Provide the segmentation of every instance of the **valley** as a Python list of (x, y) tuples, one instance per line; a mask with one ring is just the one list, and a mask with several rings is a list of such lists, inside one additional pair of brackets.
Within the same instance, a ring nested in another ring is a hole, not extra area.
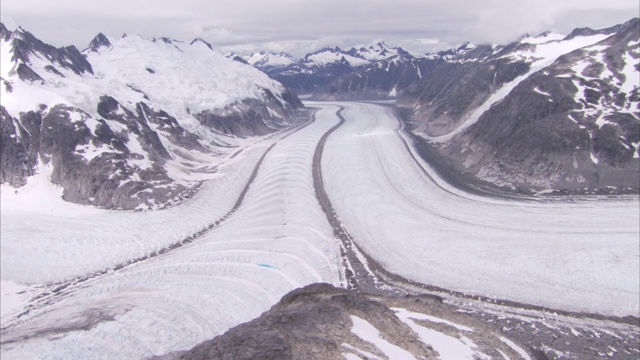
[(227, 53), (198, 36), (189, 42), (171, 38), (97, 34), (85, 49), (51, 46), (19, 26), (11, 30), (0, 22), (1, 305), (0, 350), (1, 359), (345, 359), (349, 360), (390, 359), (537, 359), (637, 359), (640, 354), (640, 173), (640, 19), (636, 18), (603, 29), (577, 28), (566, 35), (546, 31), (536, 36), (525, 34), (505, 45), (463, 43), (447, 50), (420, 54), (376, 40), (370, 45), (320, 47), (298, 58), (283, 52)]
[[(424, 293), (443, 299), (449, 312), (468, 311), (477, 319), (493, 318), (495, 323), (547, 324), (542, 334), (504, 330), (503, 335), (532, 349), (550, 348), (585, 357), (596, 336), (581, 329), (614, 333), (595, 343), (615, 344), (631, 358), (639, 351), (632, 339), (637, 336), (638, 292), (638, 209), (635, 197), (618, 197), (602, 201), (491, 198), (468, 194), (447, 184), (418, 156), (403, 134), (401, 123), (390, 108), (374, 104), (308, 102), (307, 107), (316, 108), (313, 122), (257, 141), (221, 167), (220, 175), (193, 198), (167, 210), (133, 213), (94, 209), (87, 213), (80, 205), (65, 204), (73, 210), (44, 215), (35, 211), (2, 209), (3, 233), (3, 280), (40, 283), (30, 288), (24, 311), (3, 316), (2, 354), (15, 359), (33, 354), (55, 353), (65, 358), (141, 358), (186, 349), (258, 316), (290, 291), (312, 283), (323, 282), (390, 299)], [(54, 292), (59, 283), (100, 271), (102, 275), (70, 283), (62, 291)], [(17, 254), (35, 247), (27, 242), (51, 243), (44, 252)], [(158, 251), (194, 233), (198, 235), (183, 246)], [(323, 190), (331, 207), (319, 206), (318, 191)], [(143, 255), (157, 253), (120, 268), (117, 265)], [(550, 328), (571, 326), (580, 336)], [(314, 184), (313, 159), (321, 165)], [(335, 228), (348, 233), (351, 243), (345, 242)], [(570, 346), (550, 340), (558, 336), (568, 341)], [(335, 211), (333, 224), (323, 211)]]

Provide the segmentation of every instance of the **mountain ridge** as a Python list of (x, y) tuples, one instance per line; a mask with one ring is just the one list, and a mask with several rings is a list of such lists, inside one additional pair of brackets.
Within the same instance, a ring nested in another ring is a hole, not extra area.
[[(220, 163), (233, 147), (241, 147), (253, 137), (260, 137), (299, 123), (304, 115), (304, 106), (294, 94), (253, 67), (225, 58), (214, 51), (209, 43), (196, 39), (189, 44), (169, 38), (147, 39), (134, 35), (113, 40), (99, 33), (82, 53), (73, 46), (58, 48), (46, 44), (24, 29), (9, 31), (3, 24), (0, 29), (2, 33), (2, 134), (2, 182), (17, 187), (25, 185), (29, 177), (40, 171), (48, 171), (54, 184), (62, 186), (65, 200), (88, 205), (121, 209), (152, 209), (170, 206), (189, 196), (198, 188), (202, 178), (214, 176), (215, 168), (199, 174), (196, 168), (207, 168), (206, 162)], [(189, 151), (199, 152), (201, 160), (193, 161), (196, 157), (183, 155)]]

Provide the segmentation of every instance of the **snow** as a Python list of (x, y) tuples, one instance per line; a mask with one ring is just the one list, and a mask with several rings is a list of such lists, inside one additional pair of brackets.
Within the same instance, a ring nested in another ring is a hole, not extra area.
[(143, 149), (141, 144), (136, 134), (130, 133), (129, 132), (127, 146), (131, 153), (134, 154), (140, 155), (140, 159), (135, 158), (126, 160), (130, 165), (138, 167), (141, 169), (149, 169), (152, 167), (152, 163), (146, 154), (147, 154)]
[(527, 352), (525, 351), (510, 340), (506, 338), (502, 337), (500, 337), (501, 342), (502, 341), (510, 347), (515, 351), (525, 360), (531, 360), (531, 359)]
[(353, 325), (351, 331), (356, 335), (362, 339), (373, 344), (383, 352), (388, 358), (401, 360), (402, 359), (416, 359), (413, 355), (407, 351), (393, 344), (382, 338), (379, 330), (366, 320), (356, 316), (350, 315)]
[[(356, 352), (363, 356), (365, 360), (371, 359), (376, 360), (381, 360), (379, 357), (371, 353), (357, 348), (347, 343), (343, 343), (342, 346), (347, 349), (353, 352)], [(352, 353), (343, 353), (344, 356), (350, 355), (352, 358), (361, 359), (360, 357)]]
[(282, 54), (270, 53), (255, 53), (246, 58), (248, 63), (254, 66), (258, 64), (262, 67), (284, 67), (294, 63), (295, 61), (289, 57)]
[(5, 316), (15, 314), (15, 312), (23, 309), (28, 301), (29, 298), (27, 292), (29, 287), (12, 282), (13, 281), (0, 280), (0, 291), (1, 295), (0, 308), (0, 317), (4, 320)]
[[(469, 195), (447, 185), (412, 149), (409, 153), (397, 131), (399, 123), (389, 109), (370, 104), (334, 103), (346, 107), (343, 114), (348, 121), (328, 138), (323, 157), (323, 182), (336, 213), (361, 249), (378, 261), (388, 270), (412, 280), (452, 290), (568, 310), (592, 312), (613, 315), (638, 315), (639, 278), (640, 270), (638, 246), (640, 209), (637, 197), (601, 201), (547, 202), (503, 200)], [(327, 104), (319, 116), (327, 116)]]
[(0, 97), (2, 100), (2, 104), (10, 114), (16, 117), (19, 113), (37, 109), (40, 104), (51, 106), (59, 103), (64, 104), (70, 104), (65, 98), (46, 88), (39, 86), (39, 82), (34, 82), (33, 85), (25, 83), (10, 74), (14, 68), (15, 63), (11, 61), (12, 56), (11, 43), (1, 40), (0, 45), (0, 73), (3, 79), (11, 83), (12, 91), (8, 92), (5, 86), (0, 86)]
[(548, 97), (551, 97), (551, 94), (543, 91), (541, 90), (537, 87), (533, 90), (537, 93), (544, 95)]
[(311, 64), (319, 66), (323, 66), (335, 62), (339, 62), (343, 58), (352, 66), (358, 66), (365, 65), (370, 63), (368, 60), (359, 58), (338, 52), (330, 51), (329, 50), (313, 54), (308, 56), (307, 59)]
[(628, 53), (623, 53), (623, 60), (625, 64), (622, 73), (625, 78), (625, 80), (620, 87), (622, 91), (629, 95), (632, 91), (640, 86), (640, 75), (636, 69), (639, 61)]
[(109, 146), (103, 145), (96, 147), (91, 141), (87, 144), (83, 145), (77, 145), (75, 151), (84, 157), (88, 162), (104, 153), (114, 152), (118, 152), (114, 148)]
[(457, 329), (462, 331), (473, 332), (474, 330), (466, 326), (457, 324), (447, 320), (442, 319), (429, 315), (419, 313), (411, 312), (405, 309), (399, 308), (391, 308), (398, 314), (399, 312), (403, 316), (418, 320), (427, 320), (432, 322), (441, 323), (451, 326)]
[(384, 42), (380, 41), (375, 43), (371, 45), (366, 48), (361, 47), (357, 50), (357, 54), (361, 57), (367, 60), (372, 61), (376, 61), (390, 58), (397, 55), (397, 51), (395, 48), (391, 48)]
[(590, 65), (590, 62), (585, 60), (583, 60), (576, 63), (575, 64), (572, 68), (572, 71), (579, 76), (583, 76), (582, 74), (585, 69)]
[[(70, 205), (70, 209), (62, 208), (62, 201), (54, 202), (55, 194), (39, 199), (48, 209), (6, 207), (3, 187), (1, 278), (20, 284), (54, 282), (100, 271), (175, 243), (221, 219), (233, 206), (261, 156), (270, 145), (278, 141), (264, 159), (238, 210), (194, 242), (180, 248), (72, 286), (63, 294), (46, 299), (48, 306), (35, 305), (27, 319), (3, 319), (3, 324), (14, 324), (10, 336), (33, 334), (34, 329), (57, 328), (61, 332), (50, 336), (46, 331), (28, 341), (2, 346), (2, 357), (40, 359), (54, 353), (61, 358), (143, 358), (193, 346), (260, 315), (291, 290), (317, 281), (342, 285), (339, 245), (316, 200), (309, 164), (320, 136), (337, 123), (334, 118), (314, 123), (281, 140), (276, 137), (247, 148), (219, 169), (217, 177), (203, 184), (203, 188), (185, 203), (162, 211), (138, 212), (107, 211)], [(88, 322), (94, 325), (83, 331), (73, 331), (74, 326)]]
[[(352, 353), (343, 353), (342, 355), (348, 360), (362, 360), (362, 358)], [(377, 360), (380, 358), (374, 357), (371, 359)]]
[(471, 360), (480, 359), (491, 359), (483, 353), (476, 351), (477, 347), (471, 340), (465, 337), (459, 339), (435, 330), (417, 324), (414, 320), (424, 319), (424, 315), (408, 311), (404, 309), (394, 309), (397, 317), (419, 335), (420, 340), (427, 345), (432, 347), (439, 355), (439, 359), (446, 360), (458, 360), (467, 359)]
[(566, 36), (561, 34), (555, 33), (550, 33), (543, 36), (532, 37), (528, 37), (523, 39), (520, 41), (521, 43), (538, 44), (542, 44), (554, 41), (559, 41), (561, 40)]
[[(233, 61), (209, 49), (200, 42), (190, 45), (176, 41), (169, 45), (163, 41), (154, 41), (131, 35), (120, 39), (109, 39), (114, 47), (108, 49), (102, 48), (100, 53), (90, 52), (85, 53), (96, 75), (86, 74), (80, 76), (55, 64), (56, 69), (63, 74), (64, 78), (44, 70), (45, 66), (52, 63), (31, 55), (31, 68), (44, 78), (45, 84), (36, 83), (29, 85), (14, 81), (15, 91), (7, 94), (2, 90), (2, 103), (14, 117), (21, 111), (34, 110), (37, 104), (71, 104), (98, 118), (97, 106), (100, 96), (108, 94), (115, 98), (124, 106), (132, 106), (138, 102), (146, 102), (153, 107), (163, 109), (179, 120), (190, 119), (193, 127), (198, 125), (188, 112), (195, 113), (224, 107), (242, 99), (262, 99), (262, 89), (268, 89), (278, 96), (285, 89), (282, 85), (270, 79), (267, 75), (252, 67)], [(9, 60), (11, 56), (11, 41), (2, 40), (2, 75), (6, 80), (13, 63)], [(142, 94), (131, 89), (132, 87), (144, 92), (150, 99), (145, 101)], [(154, 74), (147, 72), (146, 68), (154, 69)]]

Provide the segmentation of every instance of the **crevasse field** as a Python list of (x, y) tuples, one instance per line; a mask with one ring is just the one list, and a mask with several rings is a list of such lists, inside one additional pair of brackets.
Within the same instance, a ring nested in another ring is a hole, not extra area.
[[(13, 326), (10, 333), (3, 337), (2, 355), (8, 358), (122, 358), (140, 358), (192, 347), (260, 314), (293, 289), (316, 281), (344, 285), (340, 246), (315, 197), (311, 167), (314, 152), (321, 136), (339, 122), (337, 111), (341, 105), (346, 122), (328, 137), (322, 159), (322, 182), (336, 213), (359, 247), (388, 270), (406, 278), (452, 290), (566, 310), (625, 316), (639, 316), (639, 209), (637, 197), (543, 201), (539, 199), (506, 200), (470, 195), (448, 185), (412, 150), (390, 108), (366, 103), (307, 103), (319, 109), (314, 122), (297, 130), (248, 144), (240, 154), (219, 163), (218, 175), (190, 200), (168, 210), (141, 212), (104, 211), (63, 203), (47, 180), (47, 168), (22, 189), (2, 188), (2, 327)], [(213, 228), (186, 245), (115, 270), (99, 273), (180, 242), (212, 224)], [(69, 285), (52, 295), (56, 283)], [(89, 275), (86, 281), (74, 283), (73, 279)], [(17, 318), (28, 306), (31, 313)]]

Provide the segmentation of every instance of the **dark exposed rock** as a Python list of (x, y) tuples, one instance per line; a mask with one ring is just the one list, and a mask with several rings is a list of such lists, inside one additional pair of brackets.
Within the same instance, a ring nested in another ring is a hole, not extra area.
[[(95, 99), (88, 93), (80, 108), (97, 101), (96, 108), (82, 110), (71, 105), (53, 104), (17, 114), (11, 114), (2, 107), (2, 181), (17, 187), (26, 184), (27, 177), (43, 171), (50, 172), (50, 180), (64, 189), (63, 198), (68, 201), (117, 209), (160, 208), (174, 204), (189, 196), (201, 185), (197, 180), (173, 179), (168, 175), (167, 162), (174, 159), (185, 168), (184, 172), (211, 172), (216, 170), (213, 166), (196, 167), (191, 164), (198, 159), (188, 152), (214, 153), (216, 145), (213, 140), (203, 141), (200, 136), (184, 128), (174, 116), (162, 109), (154, 108), (154, 101), (134, 83), (119, 85), (139, 94), (142, 102), (123, 102), (107, 93)], [(28, 82), (30, 86), (47, 86), (42, 77), (50, 74), (34, 72), (42, 66), (47, 73), (55, 74), (65, 86), (74, 86), (64, 82), (70, 70), (81, 76), (94, 73), (90, 63), (75, 47), (56, 48), (44, 43), (28, 32), (20, 28), (12, 33), (3, 24), (0, 28), (3, 44), (11, 47), (13, 70), (1, 82), (7, 92), (12, 92), (16, 81)], [(264, 88), (261, 99), (241, 99), (225, 113), (221, 108), (202, 113), (204, 123), (233, 135), (248, 136), (266, 134), (300, 122), (305, 108), (292, 92), (282, 91), (274, 82), (274, 92)], [(98, 52), (113, 46), (104, 34), (97, 34), (86, 52)], [(153, 39), (176, 47), (183, 42), (168, 38)], [(140, 73), (156, 74), (156, 70), (141, 63)], [(59, 85), (54, 83), (46, 90), (55, 92)], [(15, 96), (30, 96), (27, 91)], [(99, 82), (102, 73), (93, 78)]]
[(435, 359), (435, 352), (431, 349), (420, 345), (416, 335), (406, 325), (402, 323), (386, 305), (371, 298), (326, 284), (314, 284), (294, 291), (288, 294), (276, 305), (257, 319), (245, 324), (240, 325), (212, 340), (205, 341), (188, 351), (167, 355), (164, 359), (284, 359), (343, 359), (342, 353), (351, 352), (342, 345), (346, 343), (372, 353), (381, 355), (380, 350), (363, 341), (351, 332), (352, 323), (349, 315), (355, 315), (366, 320), (378, 328), (387, 340), (415, 354), (416, 358)]
[(249, 64), (246, 60), (241, 57), (236, 55), (236, 56), (231, 57), (231, 59), (237, 62), (239, 62), (246, 65), (250, 65)]
[(99, 33), (90, 43), (88, 48), (84, 51), (88, 51), (99, 52), (100, 48), (104, 47), (109, 48), (113, 47), (111, 43), (105, 35), (101, 33)]
[(4, 24), (0, 22), (0, 38), (5, 40), (6, 41), (9, 39), (12, 33), (12, 32), (8, 30)]
[[(638, 149), (634, 148), (640, 135), (638, 88), (626, 94), (620, 86), (624, 81), (625, 56), (632, 53), (628, 45), (638, 41), (640, 26), (637, 18), (624, 24), (588, 34), (610, 34), (596, 49), (588, 48), (579, 49), (561, 56), (551, 65), (531, 75), (519, 84), (503, 99), (487, 110), (476, 123), (449, 141), (436, 147), (454, 172), (462, 172), (493, 184), (525, 192), (549, 189), (563, 193), (602, 192), (640, 192)], [(534, 45), (514, 43), (481, 61), (456, 63), (448, 61), (437, 66), (426, 81), (406, 91), (399, 104), (412, 109), (414, 115), (410, 127), (415, 131), (435, 136), (449, 133), (503, 84), (528, 71), (530, 65), (524, 61), (492, 60), (509, 52), (523, 50)], [(580, 74), (573, 73), (577, 63), (585, 63)], [(606, 72), (613, 75), (608, 78), (600, 75)], [(573, 35), (577, 36), (584, 31), (578, 31)]]
[(60, 48), (56, 48), (41, 41), (30, 33), (20, 28), (9, 34), (13, 42), (13, 52), (12, 61), (26, 64), (30, 64), (30, 56), (37, 53), (48, 60), (62, 67), (70, 70), (79, 75), (86, 73), (94, 74), (90, 63), (87, 60), (78, 50), (75, 46), (71, 46)]
[(21, 64), (18, 64), (16, 72), (17, 72), (19, 78), (24, 81), (31, 81), (29, 82), (39, 81), (43, 82), (44, 81), (40, 75), (39, 75), (28, 66), (23, 63), (19, 63)]
[(201, 43), (208, 47), (211, 50), (213, 50), (213, 48), (210, 43), (209, 43), (203, 39), (198, 37), (198, 38), (193, 39), (190, 44), (191, 45), (193, 45), (197, 43)]
[(51, 65), (46, 65), (45, 68), (45, 70), (49, 72), (57, 75), (61, 77), (66, 77), (61, 73), (56, 69), (56, 68)]
[[(2, 183), (8, 183), (14, 186), (20, 186), (25, 184), (27, 176), (33, 175), (36, 162), (36, 155), (32, 151), (32, 137), (30, 132), (24, 127), (20, 121), (11, 117), (7, 112), (4, 106), (0, 106), (0, 163), (1, 179)], [(39, 131), (39, 123), (37, 128)], [(37, 133), (35, 137), (37, 140)]]
[(193, 115), (204, 125), (226, 134), (241, 137), (263, 135), (288, 126), (295, 125), (295, 119), (303, 107), (302, 102), (292, 93), (286, 90), (282, 95), (283, 99), (287, 105), (284, 107), (271, 91), (263, 89), (264, 96), (265, 101), (260, 101), (252, 99), (247, 99), (240, 102), (229, 105), (223, 109), (203, 112), (198, 114)]

